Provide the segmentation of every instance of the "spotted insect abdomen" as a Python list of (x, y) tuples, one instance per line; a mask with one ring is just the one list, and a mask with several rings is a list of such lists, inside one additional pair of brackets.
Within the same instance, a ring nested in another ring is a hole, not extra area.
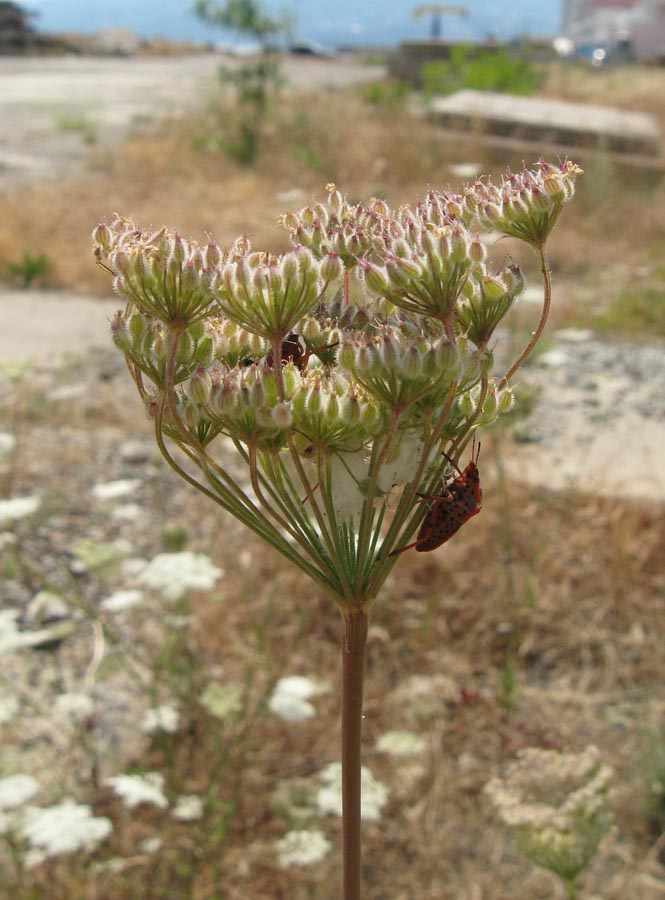
[(452, 482), (447, 489), (447, 493), (434, 501), (420, 527), (415, 545), (416, 552), (428, 552), (440, 546), (452, 537), (468, 519), (480, 512), (482, 505), (482, 494), (478, 469), (472, 461), (463, 474)]
[(401, 548), (391, 551), (390, 555), (397, 555), (414, 547), (419, 553), (435, 550), (453, 536), (468, 519), (480, 512), (482, 505), (482, 492), (477, 464), (480, 448), (478, 443), (478, 449), (464, 470), (460, 470), (457, 464), (448, 457), (449, 461), (457, 474), (448, 484), (444, 484), (440, 493), (433, 496), (418, 494), (422, 499), (432, 502), (421, 524), (415, 541)]

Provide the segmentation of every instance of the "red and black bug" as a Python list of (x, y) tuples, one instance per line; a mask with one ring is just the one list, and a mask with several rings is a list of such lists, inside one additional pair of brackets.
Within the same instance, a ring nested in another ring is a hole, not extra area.
[(475, 453), (463, 471), (451, 459), (450, 462), (457, 474), (449, 484), (444, 484), (441, 493), (433, 496), (420, 494), (421, 499), (433, 502), (422, 522), (415, 541), (401, 548), (395, 550), (389, 555), (396, 555), (415, 547), (417, 552), (426, 552), (434, 550), (450, 539), (468, 519), (480, 512), (482, 505), (482, 492), (478, 467), (478, 460), (480, 449), (479, 442)]

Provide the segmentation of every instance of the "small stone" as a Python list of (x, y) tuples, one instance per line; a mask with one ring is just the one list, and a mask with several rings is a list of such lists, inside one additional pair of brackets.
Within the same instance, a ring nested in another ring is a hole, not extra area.
[(54, 649), (62, 643), (75, 630), (75, 626), (72, 622), (66, 621), (59, 621), (49, 628), (32, 633), (27, 631), (23, 633), (26, 639), (26, 645), (29, 645), (37, 649), (48, 650)]
[(142, 591), (138, 589), (118, 590), (103, 600), (99, 606), (105, 611), (113, 613), (122, 612), (140, 605), (144, 603), (144, 595)]
[(145, 512), (143, 508), (137, 504), (134, 503), (130, 503), (114, 508), (111, 513), (112, 518), (119, 521), (134, 522), (138, 521), (144, 516)]
[(71, 609), (64, 599), (59, 595), (53, 592), (46, 590), (41, 590), (32, 599), (28, 605), (26, 612), (26, 617), (28, 621), (41, 626), (46, 624), (63, 620), (68, 618), (71, 614)]
[(140, 479), (120, 479), (104, 483), (99, 483), (93, 486), (92, 493), (94, 498), (101, 501), (110, 501), (127, 497), (135, 494), (142, 483)]
[(555, 348), (538, 357), (538, 365), (543, 368), (549, 368), (553, 369), (563, 367), (569, 364), (570, 360), (570, 356), (566, 350), (559, 348)]
[(8, 432), (0, 432), (0, 459), (10, 454), (16, 445), (16, 439), (14, 435)]
[(153, 453), (152, 444), (143, 441), (135, 440), (127, 440), (122, 443), (118, 449), (118, 455), (123, 462), (131, 464), (140, 464), (149, 461)]
[(74, 384), (64, 385), (55, 388), (48, 392), (47, 397), (49, 401), (55, 402), (73, 399), (77, 399), (85, 395), (89, 389), (87, 383), (78, 383)]
[(536, 286), (527, 287), (520, 296), (520, 302), (542, 306), (543, 302), (543, 291), (542, 287)]
[(571, 327), (558, 330), (553, 334), (555, 339), (563, 342), (572, 343), (584, 343), (593, 340), (594, 334), (592, 330)]

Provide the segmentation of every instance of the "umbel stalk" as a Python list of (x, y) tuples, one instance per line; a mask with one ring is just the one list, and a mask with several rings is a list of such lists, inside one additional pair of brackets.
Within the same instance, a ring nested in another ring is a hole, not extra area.
[(342, 782), (343, 814), (343, 900), (360, 900), (361, 894), (361, 754), (365, 656), (368, 628), (368, 614), (362, 609), (344, 611), (343, 618), (342, 660)]

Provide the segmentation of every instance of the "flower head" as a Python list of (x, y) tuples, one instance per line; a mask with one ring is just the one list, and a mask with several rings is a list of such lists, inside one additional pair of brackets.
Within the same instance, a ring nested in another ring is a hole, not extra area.
[[(533, 349), (534, 337), (503, 378), (493, 375), (494, 357), (490, 343), (525, 285), (519, 267), (509, 260), (499, 271), (490, 270), (479, 229), (488, 227), (522, 238), (540, 252), (574, 186), (579, 169), (570, 163), (552, 166), (541, 161), (532, 169), (505, 176), (500, 187), (480, 179), (460, 193), (430, 190), (415, 206), (392, 209), (382, 198), (354, 203), (329, 184), (326, 200), (284, 215), (281, 221), (292, 236), (293, 248), (279, 254), (254, 250), (245, 236), (225, 250), (211, 241), (202, 246), (165, 229), (148, 233), (121, 217), (94, 230), (95, 253), (128, 303), (111, 324), (114, 343), (125, 356), (154, 427), (160, 450), (175, 470), (300, 567), (342, 607), (352, 600), (371, 603), (393, 564), (390, 551), (415, 534), (427, 510), (417, 496), (440, 492), (450, 457), (457, 463), (473, 432), (510, 408), (513, 399), (506, 382)], [(188, 566), (182, 556), (166, 579), (172, 595)], [(231, 447), (248, 476), (242, 480), (227, 455)], [(549, 308), (549, 281), (545, 283), (543, 312), (539, 334)], [(191, 472), (175, 458), (173, 446), (186, 454)], [(96, 489), (106, 495), (125, 488), (109, 485)], [(148, 585), (157, 564), (155, 560), (143, 578)]]
[(569, 160), (554, 166), (542, 160), (532, 169), (525, 169), (516, 174), (508, 170), (499, 188), (486, 181), (478, 181), (470, 188), (467, 197), (473, 197), (472, 204), (479, 220), (485, 226), (527, 242), (536, 247), (542, 247), (555, 225), (565, 203), (573, 197), (576, 179), (583, 171)]
[(489, 782), (485, 790), (505, 824), (513, 830), (520, 850), (544, 868), (551, 870), (565, 880), (572, 881), (586, 867), (609, 830), (608, 794), (613, 775), (613, 770), (602, 762), (598, 748), (590, 746), (578, 754), (531, 748), (522, 751), (503, 776)]

